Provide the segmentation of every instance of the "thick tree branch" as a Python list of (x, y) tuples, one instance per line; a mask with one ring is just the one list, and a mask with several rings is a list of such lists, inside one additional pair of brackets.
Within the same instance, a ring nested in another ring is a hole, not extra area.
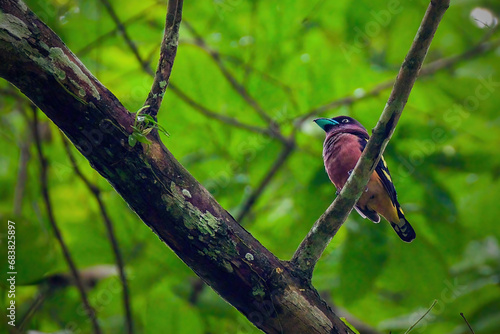
[(100, 334), (101, 330), (97, 319), (95, 311), (90, 304), (81, 278), (75, 263), (65, 242), (57, 223), (53, 211), (48, 186), (48, 180), (47, 176), (48, 168), (48, 163), (43, 153), (41, 139), (39, 131), (39, 126), (37, 114), (37, 108), (33, 105), (33, 135), (37, 152), (41, 167), (40, 169), (41, 173), (41, 185), (42, 195), (46, 208), (49, 221), (63, 253), (64, 258), (70, 269), (70, 271), (80, 295), (84, 308), (91, 322), (95, 334)]
[(291, 262), (297, 269), (307, 277), (311, 278), (314, 267), (326, 247), (345, 220), (360, 197), (394, 130), (406, 103), (441, 19), (449, 6), (449, 0), (432, 0), (427, 10), (411, 47), (400, 69), (391, 94), (369, 141), (357, 164), (343, 189), (331, 205), (315, 223), (313, 227), (301, 244), (294, 255)]
[(146, 110), (147, 113), (154, 117), (156, 117), (162, 102), (169, 80), (177, 50), (179, 35), (179, 30), (182, 17), (182, 12), (183, 0), (169, 0), (168, 4), (165, 29), (160, 51), (160, 56), (152, 87), (148, 96), (143, 106), (149, 106)]
[(101, 190), (86, 177), (80, 169), (74, 156), (71, 151), (69, 144), (66, 138), (61, 134), (64, 147), (75, 173), (82, 181), (95, 198), (97, 203), (107, 231), (107, 236), (112, 246), (113, 253), (114, 253), (118, 269), (118, 271), (123, 291), (123, 300), (125, 315), (125, 323), (126, 333), (130, 334), (133, 333), (133, 318), (130, 303), (129, 290), (124, 265), (123, 259), (114, 230), (114, 227), (101, 196)]
[(158, 139), (152, 138), (150, 145), (128, 145), (127, 138), (132, 132), (134, 117), (122, 105), (83, 65), (52, 31), (38, 19), (22, 2), (2, 0), (0, 4), (1, 17), (0, 34), (0, 75), (15, 85), (38, 106), (66, 135), (99, 173), (106, 178), (137, 214), (173, 251), (207, 283), (258, 327), (268, 333), (353, 333), (320, 298), (316, 290), (297, 277), (287, 263), (279, 260), (238, 224), (230, 214), (222, 208), (204, 187), (193, 178)]

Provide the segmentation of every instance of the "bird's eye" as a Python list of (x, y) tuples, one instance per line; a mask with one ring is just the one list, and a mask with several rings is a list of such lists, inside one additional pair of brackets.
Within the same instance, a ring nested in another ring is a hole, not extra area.
[(348, 119), (344, 119), (343, 118), (342, 123), (347, 123), (350, 121)]

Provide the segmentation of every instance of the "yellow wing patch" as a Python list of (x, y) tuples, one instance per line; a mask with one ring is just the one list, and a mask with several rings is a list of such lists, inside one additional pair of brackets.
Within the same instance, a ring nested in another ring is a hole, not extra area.
[(381, 156), (381, 160), (383, 164), (383, 165), (386, 169), (387, 167), (388, 169), (387, 164), (383, 156)]
[(383, 169), (382, 171), (386, 178), (391, 182), (392, 182), (392, 181), (391, 177), (387, 171)]

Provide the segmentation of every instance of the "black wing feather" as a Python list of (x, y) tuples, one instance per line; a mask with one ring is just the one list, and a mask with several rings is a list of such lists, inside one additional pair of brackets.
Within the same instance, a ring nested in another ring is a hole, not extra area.
[[(390, 198), (395, 207), (399, 208), (400, 206), (397, 200), (397, 196), (395, 188), (388, 168), (383, 156), (382, 156), (377, 165), (375, 169), (376, 173), (380, 178), (384, 187), (389, 195)], [(366, 146), (368, 139), (364, 138), (360, 138), (361, 150), (363, 151)]]

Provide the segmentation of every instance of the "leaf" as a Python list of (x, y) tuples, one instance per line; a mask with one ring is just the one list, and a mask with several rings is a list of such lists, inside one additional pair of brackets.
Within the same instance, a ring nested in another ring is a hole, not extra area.
[(146, 144), (150, 144), (151, 142), (141, 133), (134, 133), (132, 134), (136, 140), (142, 143)]
[(136, 146), (137, 140), (134, 135), (135, 134), (132, 134), (128, 136), (128, 144), (132, 147)]
[(349, 327), (354, 333), (359, 334), (361, 333), (351, 324), (347, 321), (345, 317), (340, 317), (341, 321)]
[(145, 128), (147, 129), (143, 130), (141, 134), (144, 136), (146, 136), (150, 134), (150, 132), (154, 129), (151, 127), (149, 128)]

